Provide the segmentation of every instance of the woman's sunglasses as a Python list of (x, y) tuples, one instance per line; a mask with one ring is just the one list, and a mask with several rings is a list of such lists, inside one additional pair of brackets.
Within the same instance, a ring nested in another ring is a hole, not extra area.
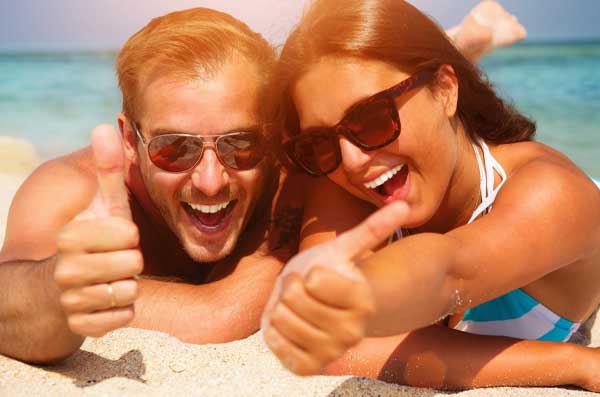
[(235, 170), (248, 170), (257, 166), (264, 157), (265, 151), (265, 140), (260, 132), (235, 132), (219, 135), (208, 135), (204, 136), (178, 133), (157, 135), (146, 141), (135, 122), (131, 122), (132, 127), (148, 152), (150, 160), (160, 169), (174, 173), (185, 172), (195, 167), (201, 160), (205, 147), (213, 147), (220, 162), (224, 165)]
[(357, 103), (349, 108), (340, 122), (332, 127), (317, 127), (308, 129), (297, 134), (284, 143), (283, 147), (289, 158), (297, 165), (309, 174), (317, 177), (326, 175), (334, 171), (341, 163), (342, 159), (338, 136), (343, 136), (356, 146), (367, 151), (379, 149), (391, 143), (400, 136), (401, 126), (395, 99), (411, 90), (424, 85), (434, 77), (434, 72), (425, 71), (416, 74), (394, 86)]

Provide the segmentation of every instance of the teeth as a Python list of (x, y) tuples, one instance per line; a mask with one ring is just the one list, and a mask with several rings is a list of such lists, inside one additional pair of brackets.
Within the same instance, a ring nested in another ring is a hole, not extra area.
[(379, 176), (379, 177), (372, 181), (364, 184), (364, 186), (368, 189), (374, 189), (380, 186), (390, 179), (400, 171), (404, 168), (404, 164), (402, 164), (398, 166)]
[(220, 211), (228, 206), (231, 201), (230, 201), (219, 204), (213, 205), (203, 205), (197, 204), (187, 203), (190, 207), (197, 211), (199, 211), (205, 213), (212, 214)]

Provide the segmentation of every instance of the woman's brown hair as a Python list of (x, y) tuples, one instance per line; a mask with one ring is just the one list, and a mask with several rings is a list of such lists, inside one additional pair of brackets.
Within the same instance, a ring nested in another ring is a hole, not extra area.
[(443, 65), (452, 65), (458, 79), (459, 93), (457, 113), (472, 140), (480, 138), (492, 144), (508, 143), (532, 140), (536, 127), (534, 123), (500, 98), (478, 69), (458, 51), (440, 27), (428, 17), (404, 0), (316, 0), (304, 16), (283, 47), (273, 82), (271, 111), (275, 127), (293, 134), (289, 129), (283, 128), (284, 124), (297, 124), (297, 117), (290, 93), (294, 84), (309, 67), (324, 57), (334, 56), (383, 61), (395, 65), (401, 70), (412, 74), (425, 70), (436, 71)]

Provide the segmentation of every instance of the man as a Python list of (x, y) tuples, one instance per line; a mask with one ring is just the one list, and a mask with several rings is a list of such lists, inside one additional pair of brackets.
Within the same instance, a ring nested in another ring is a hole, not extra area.
[(265, 238), (273, 195), (279, 186), (279, 176), (269, 149), (263, 98), (275, 57), (273, 49), (257, 34), (230, 16), (216, 11), (198, 8), (170, 14), (156, 19), (130, 38), (118, 55), (117, 68), (124, 109), (117, 119), (122, 139), (109, 125), (95, 128), (91, 147), (45, 163), (30, 176), (16, 195), (10, 211), (5, 241), (0, 257), (0, 353), (31, 362), (52, 362), (76, 352), (86, 336), (96, 337), (125, 325), (162, 331), (192, 343), (218, 343), (246, 337), (258, 329), (262, 310), (291, 245), (289, 241), (299, 220), (301, 196), (280, 188), (279, 196), (294, 197), (295, 203), (279, 199), (278, 207), (287, 208), (276, 216), (273, 223), (283, 227), (282, 240), (275, 243), (283, 252), (268, 251)]
[(282, 263), (273, 256), (263, 256), (268, 210), (278, 179), (267, 144), (260, 100), (276, 55), (266, 41), (232, 16), (206, 9), (191, 9), (157, 18), (127, 41), (117, 58), (117, 71), (123, 95), (123, 112), (117, 117), (123, 144), (111, 126), (96, 127), (91, 147), (48, 162), (35, 171), (18, 191), (9, 215), (5, 244), (0, 255), (0, 279), (3, 283), (0, 307), (0, 352), (25, 361), (50, 362), (76, 352), (86, 336), (100, 336), (113, 329), (128, 325), (168, 332), (189, 343), (223, 342), (245, 337), (258, 329), (261, 310)]

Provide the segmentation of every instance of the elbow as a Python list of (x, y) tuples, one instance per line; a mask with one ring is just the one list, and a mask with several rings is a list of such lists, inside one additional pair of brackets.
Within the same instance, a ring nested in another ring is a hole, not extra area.
[(2, 354), (6, 355), (6, 356), (22, 362), (33, 365), (50, 365), (57, 364), (72, 356), (72, 355), (78, 351), (81, 344), (75, 346), (71, 346), (61, 349), (31, 349), (27, 351), (3, 351)]
[(76, 351), (64, 352), (56, 354), (35, 354), (25, 357), (19, 361), (34, 365), (51, 365), (58, 364), (70, 357), (78, 350), (74, 350)]
[(68, 358), (78, 351), (86, 337), (67, 332), (59, 332), (52, 334), (43, 336), (43, 337), (34, 341), (21, 338), (16, 341), (13, 339), (10, 344), (2, 344), (0, 347), (0, 353), (15, 359), (29, 364), (42, 365), (49, 365), (58, 363)]

